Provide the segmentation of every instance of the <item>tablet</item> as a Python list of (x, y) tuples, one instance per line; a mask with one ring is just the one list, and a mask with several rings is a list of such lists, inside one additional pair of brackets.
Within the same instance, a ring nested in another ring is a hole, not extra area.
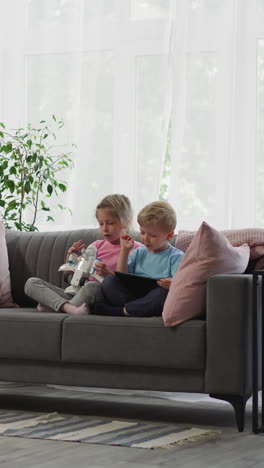
[(127, 288), (128, 289), (134, 292), (139, 293), (143, 295), (147, 294), (147, 293), (158, 286), (157, 281), (159, 280), (149, 277), (142, 276), (129, 273), (126, 273), (115, 271), (115, 274), (122, 282)]

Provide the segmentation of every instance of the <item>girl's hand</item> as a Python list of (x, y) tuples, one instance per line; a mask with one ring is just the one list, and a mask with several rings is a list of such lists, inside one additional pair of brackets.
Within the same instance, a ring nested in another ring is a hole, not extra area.
[(157, 283), (159, 286), (165, 289), (169, 289), (171, 284), (172, 278), (165, 278), (158, 280)]
[(96, 262), (95, 265), (96, 273), (101, 276), (114, 275), (114, 271), (113, 273), (103, 262)]
[(121, 249), (124, 251), (129, 252), (133, 249), (134, 245), (134, 239), (130, 236), (126, 234), (126, 235), (121, 236), (120, 239)]
[(79, 255), (81, 255), (82, 251), (82, 250), (86, 248), (86, 245), (82, 242), (84, 241), (80, 240), (76, 242), (69, 248), (68, 252), (68, 256), (74, 251)]

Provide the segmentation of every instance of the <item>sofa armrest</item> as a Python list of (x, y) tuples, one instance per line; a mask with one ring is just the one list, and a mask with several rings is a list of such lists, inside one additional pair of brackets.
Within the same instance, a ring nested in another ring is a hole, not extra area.
[[(206, 393), (239, 395), (249, 395), (252, 391), (252, 296), (253, 280), (252, 275), (238, 274), (229, 274), (227, 275), (216, 275), (209, 278), (207, 286), (207, 353), (205, 383), (205, 389)], [(259, 300), (259, 310), (261, 305)]]

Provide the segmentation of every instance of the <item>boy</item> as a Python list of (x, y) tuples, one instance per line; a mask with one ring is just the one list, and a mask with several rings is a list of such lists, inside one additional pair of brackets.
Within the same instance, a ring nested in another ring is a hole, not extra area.
[(166, 202), (157, 201), (151, 203), (146, 206), (139, 212), (137, 220), (140, 226), (140, 239), (143, 245), (131, 253), (135, 241), (129, 235), (121, 236), (121, 248), (117, 267), (117, 271), (124, 272), (151, 277), (157, 279), (157, 286), (147, 293), (143, 295), (139, 291), (128, 288), (115, 276), (109, 276), (105, 278), (102, 284), (103, 293), (109, 304), (95, 304), (93, 313), (97, 315), (132, 316), (142, 317), (157, 316), (161, 315), (163, 307), (171, 282), (173, 276), (177, 270), (184, 253), (172, 246), (169, 241), (173, 236), (176, 225), (176, 214), (173, 208)]

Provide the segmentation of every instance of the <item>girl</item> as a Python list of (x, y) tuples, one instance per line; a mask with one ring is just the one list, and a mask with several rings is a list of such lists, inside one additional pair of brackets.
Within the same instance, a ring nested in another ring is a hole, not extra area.
[[(100, 261), (96, 265), (96, 272), (102, 276), (113, 275), (116, 268), (120, 250), (120, 238), (126, 231), (130, 225), (132, 220), (132, 210), (130, 201), (125, 195), (113, 194), (105, 197), (96, 207), (96, 217), (99, 224), (99, 228), (104, 239), (95, 241), (90, 245), (94, 245), (97, 249), (97, 256)], [(86, 282), (80, 289), (75, 296), (68, 294), (62, 289), (51, 284), (39, 278), (32, 277), (28, 279), (25, 285), (25, 293), (38, 302), (37, 310), (41, 312), (48, 311), (58, 311), (75, 315), (83, 315), (89, 313), (88, 305), (104, 301), (104, 297), (101, 290), (101, 286), (97, 281), (93, 280)], [(68, 252), (68, 257), (74, 251), (80, 255), (82, 250), (85, 246), (81, 239), (72, 245)], [(134, 248), (140, 247), (141, 243), (135, 242)]]

